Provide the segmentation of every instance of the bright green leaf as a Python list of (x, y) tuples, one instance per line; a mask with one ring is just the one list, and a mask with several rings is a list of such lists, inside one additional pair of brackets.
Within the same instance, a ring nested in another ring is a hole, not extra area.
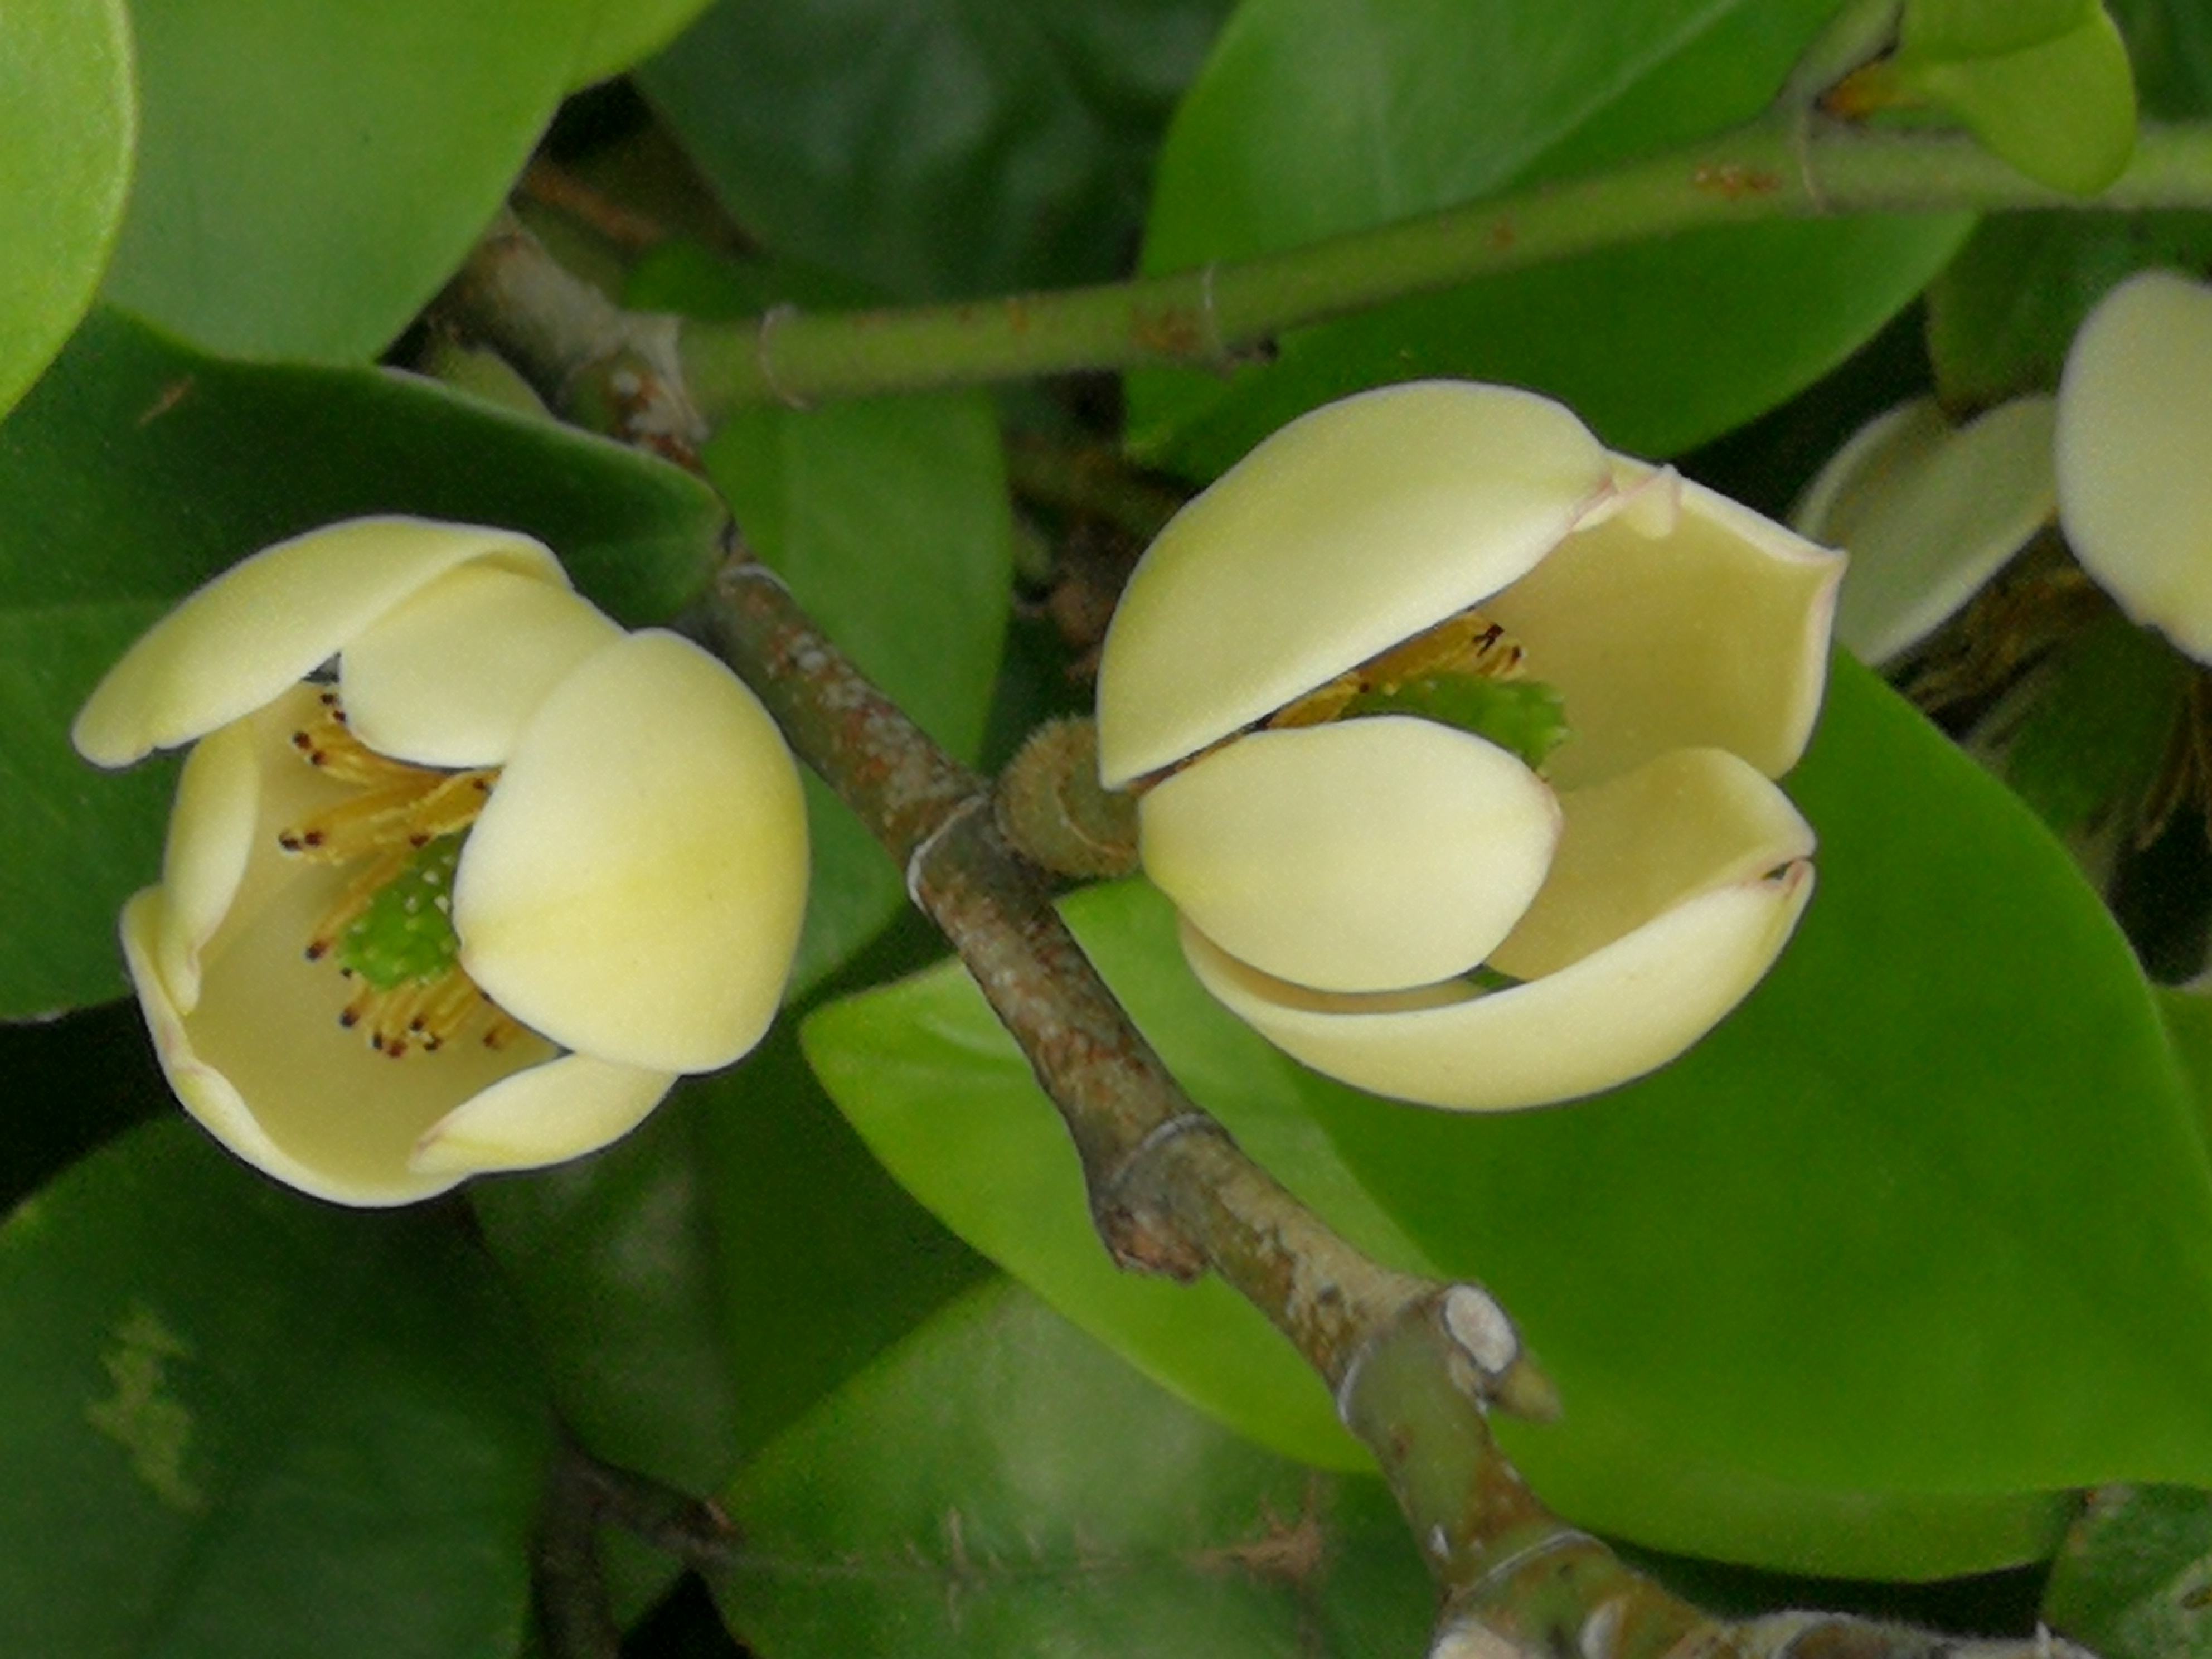
[(720, 510), (710, 491), (677, 469), (602, 441), (491, 409), (422, 380), (371, 368), (328, 369), (235, 364), (199, 355), (115, 313), (95, 312), (47, 375), (0, 428), (0, 910), (9, 919), (0, 947), (0, 1018), (21, 1018), (112, 997), (125, 988), (112, 932), (121, 899), (156, 876), (169, 782), (162, 764), (105, 777), (75, 757), (66, 731), (85, 694), (137, 634), (184, 593), (259, 546), (325, 522), (369, 512), (398, 511), (509, 526), (541, 536), (559, 551), (582, 588), (627, 623), (662, 620), (701, 591), (716, 560)]
[(1899, 25), (1900, 54), (1951, 59), (1998, 56), (2050, 43), (2081, 27), (2102, 11), (2098, 0), (1906, 0)]
[(131, 166), (136, 114), (129, 27), (121, 0), (16, 0), (0, 29), (0, 155), (17, 158), (0, 189), (0, 415), (4, 415), (58, 351), (90, 302), (121, 222)]
[[(2118, 178), (2133, 152), (2136, 131), (2136, 91), (2124, 41), (2101, 7), (2092, 4), (2077, 25), (2062, 34), (2019, 46), (1981, 46), (1965, 31), (1968, 44), (1958, 49), (1917, 44), (1908, 26), (1904, 49), (1884, 69), (1884, 79), (1899, 91), (1935, 105), (1960, 119), (1990, 150), (2036, 181), (2076, 194), (2093, 195)], [(1977, 9), (2000, 14), (1999, 38), (2011, 39), (2014, 33), (2003, 14), (2014, 0), (2000, 0), (1999, 6)]]
[(2004, 754), (2005, 779), (2054, 830), (2063, 835), (2089, 825), (2150, 781), (2165, 754), (2191, 676), (2188, 664), (2162, 638), (2114, 614), (2067, 642)]
[(1322, 1659), (1421, 1650), (1434, 1595), (1389, 1494), (1373, 1479), (1322, 1477), (1264, 1453), (1182, 1407), (1024, 1291), (999, 1279), (955, 1304), (781, 1438), (744, 1474), (727, 1500), (748, 1551), (717, 1587), (732, 1626), (763, 1651), (793, 1659), (880, 1653), (1001, 1659), (1048, 1653), (1066, 1659), (1260, 1659), (1293, 1652)]
[[(1162, 162), (1143, 263), (1156, 272), (1295, 246), (1681, 144), (1757, 116), (1833, 6), (1832, 0), (1642, 0), (1632, 6), (1566, 8), (1542, 0), (1471, 7), (1453, 0), (1351, 8), (1327, 0), (1247, 0), (1177, 116)], [(1130, 439), (1137, 452), (1202, 478), (1218, 472), (1267, 433), (1308, 408), (1368, 386), (1427, 375), (1462, 375), (1528, 386), (1566, 400), (1613, 446), (1650, 455), (1680, 452), (1775, 405), (1831, 368), (1911, 298), (1954, 252), (1970, 226), (1963, 216), (1900, 219), (1867, 216), (1844, 222), (1765, 224), (1699, 232), (1490, 278), (1285, 337), (1279, 362), (1220, 378), (1159, 370), (1131, 377)]]
[(497, 209), (568, 86), (597, 9), (596, 0), (132, 0), (143, 106), (138, 170), (106, 289), (111, 298), (214, 349), (251, 356), (353, 361), (374, 354), (434, 295)]
[[(850, 401), (805, 411), (761, 406), (732, 416), (708, 445), (702, 459), (753, 548), (787, 580), (799, 600), (874, 682), (954, 756), (973, 762), (983, 738), (1012, 601), (1012, 527), (999, 428), (990, 401), (981, 393), (958, 392)], [(793, 982), (801, 993), (883, 928), (905, 902), (903, 878), (858, 820), (811, 774), (806, 780), (814, 858), (808, 917)], [(720, 264), (677, 247), (641, 266), (625, 296), (629, 304), (709, 317), (740, 315), (794, 293), (811, 304), (827, 292), (818, 278)]]
[(587, 30), (582, 56), (570, 73), (570, 84), (582, 88), (622, 73), (667, 46), (710, 3), (710, 0), (599, 0), (597, 15)]
[(2023, 392), (2054, 390), (2071, 339), (2091, 307), (2109, 289), (2134, 270), (2160, 266), (2212, 267), (2212, 215), (2184, 211), (2129, 215), (2016, 214), (1990, 216), (1927, 292), (1927, 342), (1942, 397), (1954, 409), (1986, 405)]
[(904, 297), (933, 297), (1108, 278), (1124, 271), (1148, 192), (1151, 159), (1174, 102), (1196, 70), (1229, 0), (964, 0), (963, 4), (915, 7), (897, 0), (801, 0), (772, 6), (723, 0), (639, 79), (737, 220), (775, 251)]
[[(1664, 1547), (1810, 1572), (1921, 1577), (2033, 1559), (2056, 1536), (2057, 1503), (2033, 1494), (2131, 1473), (2197, 1480), (2212, 1463), (2201, 1401), (2212, 1365), (2212, 1176), (2150, 1000), (2123, 941), (2063, 854), (2015, 800), (1862, 671), (1839, 661), (1822, 734), (1790, 784), (1820, 833), (1819, 895), (1776, 973), (1732, 1020), (1671, 1069), (1601, 1099), (1544, 1113), (1473, 1118), (1382, 1103), (1293, 1068), (1205, 999), (1181, 965), (1165, 905), (1139, 888), (1099, 890), (1070, 903), (1079, 937), (1187, 1086), (1285, 1182), (1382, 1260), (1480, 1277), (1515, 1313), (1567, 1403), (1558, 1428), (1500, 1427), (1536, 1486), (1577, 1520)], [(979, 1000), (947, 970), (823, 1010), (805, 1032), (811, 1058), (894, 1173), (980, 1247), (1146, 1370), (1251, 1433), (1268, 1433), (1261, 1401), (1294, 1362), (1244, 1345), (1234, 1305), (1168, 1331), (1134, 1297), (1198, 1295), (1115, 1280), (1091, 1247), (1073, 1158)]]
[(483, 1258), (437, 1213), (351, 1212), (303, 1202), (229, 1158), (178, 1115), (133, 1132), (22, 1205), (0, 1231), (0, 1650), (22, 1655), (160, 1654), (182, 1659), (290, 1659), (310, 1632), (314, 1652), (337, 1659), (416, 1654), (503, 1659), (515, 1650), (529, 1607), (527, 1550), (550, 1429), (524, 1333)]
[(2096, 1492), (2055, 1563), (2043, 1610), (2044, 1620), (2059, 1633), (2094, 1649), (2106, 1659), (2206, 1659), (2212, 1655), (2212, 1600), (2205, 1593), (2212, 1580), (2212, 1492), (2171, 1486), (2119, 1487)]

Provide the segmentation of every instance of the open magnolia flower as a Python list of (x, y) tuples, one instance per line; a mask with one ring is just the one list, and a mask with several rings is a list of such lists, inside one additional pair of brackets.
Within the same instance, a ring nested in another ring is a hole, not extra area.
[(1315, 411), (1277, 433), (1180, 513), (1152, 546), (1130, 582), (1105, 643), (1097, 696), (1102, 781), (1139, 790), (1140, 852), (1147, 874), (1179, 907), (1186, 957), (1209, 990), (1279, 1047), (1318, 1070), (1384, 1095), (1442, 1107), (1491, 1109), (1541, 1104), (1607, 1089), (1674, 1059), (1724, 1016), (1772, 964), (1810, 896), (1813, 832), (1771, 780), (1798, 758), (1818, 711), (1840, 558), (1668, 471), (1610, 453), (1560, 404), (1507, 387), (1431, 381), (1375, 391)]
[(635, 1127), (682, 1073), (720, 1068), (752, 1048), (773, 1018), (797, 943), (808, 869), (803, 797), (781, 735), (756, 699), (719, 661), (668, 632), (626, 633), (574, 592), (553, 554), (528, 537), (494, 529), (380, 517), (335, 525), (264, 550), (193, 594), (138, 641), (92, 694), (72, 732), (81, 753), (111, 768), (193, 739), (172, 814), (161, 881), (129, 901), (121, 927), (128, 963), (167, 1075), (188, 1110), (236, 1153), (292, 1186), (343, 1203), (386, 1206), (425, 1198), (476, 1172), (556, 1163), (601, 1146)]

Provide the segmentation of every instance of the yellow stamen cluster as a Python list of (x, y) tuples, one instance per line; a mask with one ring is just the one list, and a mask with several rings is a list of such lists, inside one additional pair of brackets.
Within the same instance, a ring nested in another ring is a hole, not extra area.
[(1263, 722), (1265, 729), (1285, 729), (1323, 725), (1335, 719), (1358, 697), (1373, 692), (1394, 694), (1413, 681), (1443, 674), (1501, 681), (1516, 680), (1524, 673), (1524, 648), (1501, 627), (1472, 608), (1460, 612), (1424, 633), (1382, 652), (1294, 701)]
[[(410, 876), (436, 886), (441, 876), (420, 867), (432, 842), (462, 833), (475, 821), (497, 778), (496, 768), (448, 772), (400, 762), (372, 750), (352, 732), (337, 693), (325, 690), (309, 723), (291, 733), (290, 743), (306, 763), (341, 782), (355, 786), (356, 793), (280, 830), (277, 843), (288, 854), (317, 862), (362, 866), (310, 934), (304, 954), (313, 963), (340, 951), (342, 975), (363, 981), (338, 1017), (341, 1025), (366, 1028), (371, 1048), (396, 1059), (415, 1048), (433, 1053), (476, 1027), (487, 1047), (501, 1048), (520, 1033), (520, 1027), (489, 1001), (457, 963), (444, 962), (427, 975), (379, 983), (349, 963), (342, 947), (387, 890)], [(450, 902), (449, 895), (439, 892), (433, 902), (441, 918)]]

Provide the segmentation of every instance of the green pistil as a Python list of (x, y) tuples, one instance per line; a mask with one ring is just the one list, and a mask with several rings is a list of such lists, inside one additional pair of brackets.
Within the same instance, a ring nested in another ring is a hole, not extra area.
[(1510, 681), (1448, 672), (1410, 680), (1389, 690), (1376, 690), (1360, 693), (1345, 708), (1344, 717), (1399, 713), (1425, 718), (1478, 735), (1517, 756), (1534, 769), (1571, 735), (1564, 714), (1564, 699), (1556, 688), (1538, 680)]
[(399, 874), (376, 893), (366, 909), (343, 930), (334, 951), (338, 964), (378, 991), (435, 981), (450, 970), (457, 960), (459, 942), (450, 918), (452, 886), (465, 833), (435, 837), (413, 855)]

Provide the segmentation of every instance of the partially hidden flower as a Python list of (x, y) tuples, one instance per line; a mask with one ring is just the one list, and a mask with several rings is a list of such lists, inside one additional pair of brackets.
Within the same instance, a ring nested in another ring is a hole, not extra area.
[(1844, 548), (1852, 557), (1836, 622), (1838, 638), (1869, 663), (1893, 663), (1918, 647), (2055, 520), (2080, 568), (2136, 623), (2160, 629), (2181, 652), (2212, 664), (2212, 288), (2170, 270), (2136, 273), (2106, 293), (2073, 337), (2056, 395), (2030, 394), (2000, 404), (1962, 424), (1953, 423), (1931, 398), (1899, 404), (1863, 428), (1823, 467), (1791, 514), (1802, 533)]
[(1170, 521), (1135, 571), (1105, 641), (1097, 696), (1102, 781), (1139, 790), (1140, 852), (1147, 875), (1179, 908), (1184, 953), (1208, 990), (1279, 1047), (1318, 1070), (1381, 1094), (1446, 1108), (1490, 1110), (1546, 1103), (1607, 1089), (1676, 1057), (1729, 1012), (1772, 964), (1810, 896), (1814, 833), (1773, 781), (1803, 750), (1819, 708), (1840, 558), (1672, 471), (1608, 453), (1565, 408), (1503, 386), (1426, 381), (1366, 393), (1315, 411), (1275, 434)]
[(129, 901), (121, 923), (126, 959), (166, 1074), (188, 1111), (235, 1153), (290, 1185), (336, 1201), (369, 1206), (415, 1201), (477, 1172), (557, 1163), (604, 1146), (641, 1122), (681, 1074), (722, 1067), (753, 1047), (774, 1016), (797, 943), (808, 868), (803, 797), (782, 738), (753, 696), (711, 656), (666, 631), (625, 632), (572, 591), (557, 559), (536, 540), (502, 530), (393, 517), (335, 524), (262, 550), (198, 591), (139, 640), (93, 692), (72, 732), (81, 753), (109, 768), (189, 743), (158, 883)]
[(2159, 629), (2183, 652), (2201, 663), (2212, 663), (2212, 288), (2172, 271), (2151, 270), (2130, 277), (2104, 295), (2078, 331), (2069, 352), (2057, 396), (2055, 446), (2061, 527), (2077, 560), (2134, 621)]

